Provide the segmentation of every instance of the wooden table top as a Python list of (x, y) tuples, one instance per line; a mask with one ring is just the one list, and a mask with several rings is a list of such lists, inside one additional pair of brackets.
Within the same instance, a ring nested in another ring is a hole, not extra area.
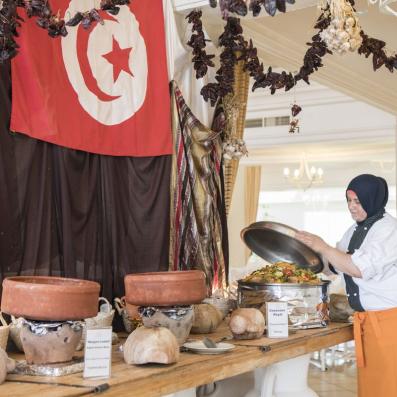
[[(237, 345), (234, 349), (228, 353), (217, 355), (202, 355), (191, 353), (181, 353), (179, 362), (171, 365), (163, 365), (151, 364), (140, 366), (128, 365), (124, 363), (122, 353), (114, 349), (112, 360), (112, 375), (110, 379), (92, 380), (83, 379), (81, 373), (60, 377), (21, 376), (9, 374), (6, 383), (0, 386), (0, 397), (25, 397), (29, 396), (56, 397), (95, 395), (95, 387), (104, 384), (108, 384), (109, 388), (102, 393), (96, 395), (107, 397), (136, 396), (143, 397), (153, 397), (165, 395), (230, 377), (278, 362), (348, 341), (353, 339), (353, 330), (351, 324), (341, 323), (331, 323), (328, 327), (319, 329), (302, 330), (285, 339), (270, 339), (265, 337), (253, 341), (232, 340), (227, 342)], [(215, 333), (208, 336), (215, 340), (230, 334), (224, 323)], [(262, 352), (260, 346), (270, 346), (270, 351)], [(194, 339), (201, 339), (206, 335), (194, 335)], [(41, 384), (28, 382), (42, 382)]]

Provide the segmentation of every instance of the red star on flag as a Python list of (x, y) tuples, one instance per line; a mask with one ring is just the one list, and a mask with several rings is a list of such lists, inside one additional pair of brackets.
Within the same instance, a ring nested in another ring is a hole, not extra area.
[(124, 71), (132, 76), (134, 76), (130, 69), (129, 64), (129, 59), (131, 50), (132, 52), (132, 47), (128, 48), (123, 48), (125, 49), (120, 48), (119, 43), (113, 38), (112, 51), (106, 54), (102, 55), (107, 61), (113, 65), (113, 78), (115, 83), (118, 78), (121, 71)]

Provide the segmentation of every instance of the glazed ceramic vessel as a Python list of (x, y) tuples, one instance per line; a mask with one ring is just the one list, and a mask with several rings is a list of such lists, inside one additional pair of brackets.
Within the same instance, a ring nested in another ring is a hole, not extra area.
[(27, 319), (43, 321), (55, 321), (78, 320), (96, 316), (97, 312), (100, 285), (95, 282), (85, 280), (53, 277), (31, 276), (17, 276), (6, 278), (3, 282), (3, 287), (1, 305), (1, 310), (6, 313), (18, 317), (23, 317)]
[(141, 273), (126, 275), (124, 280), (125, 284), (126, 299), (127, 303), (138, 306), (167, 306), (188, 305), (201, 302), (206, 296), (205, 274), (197, 270), (191, 270), (189, 271), (181, 271)]

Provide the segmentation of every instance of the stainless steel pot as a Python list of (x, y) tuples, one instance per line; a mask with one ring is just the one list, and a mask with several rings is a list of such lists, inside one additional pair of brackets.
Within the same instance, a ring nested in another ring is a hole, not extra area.
[(255, 283), (238, 280), (238, 307), (253, 307), (262, 311), (265, 316), (266, 312), (266, 302), (286, 302), (288, 306), (289, 323), (293, 326), (303, 328), (307, 328), (317, 326), (323, 326), (327, 325), (328, 319), (328, 288), (330, 281), (324, 280), (319, 284), (272, 283)]

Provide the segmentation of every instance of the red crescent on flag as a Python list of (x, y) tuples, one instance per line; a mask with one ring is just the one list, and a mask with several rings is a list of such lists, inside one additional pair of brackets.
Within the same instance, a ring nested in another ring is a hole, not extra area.
[[(90, 66), (87, 53), (88, 51), (88, 42), (90, 34), (98, 22), (94, 21), (89, 29), (84, 29), (80, 23), (78, 27), (77, 38), (77, 55), (78, 59), (81, 69), (83, 78), (86, 85), (89, 91), (96, 95), (98, 99), (105, 102), (109, 102), (115, 100), (121, 96), (113, 96), (109, 95), (102, 91), (98, 85), (98, 83), (93, 74)], [(118, 21), (107, 13), (100, 13), (103, 20)]]

